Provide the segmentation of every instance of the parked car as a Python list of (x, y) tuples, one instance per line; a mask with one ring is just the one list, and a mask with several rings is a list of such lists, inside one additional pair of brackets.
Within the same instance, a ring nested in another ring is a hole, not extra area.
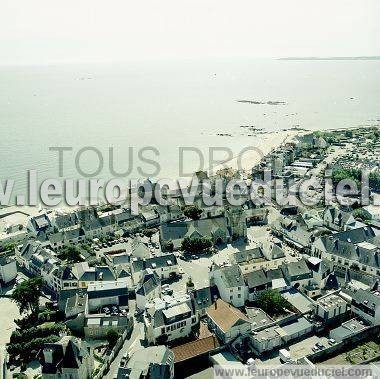
[(336, 342), (336, 340), (332, 338), (328, 339), (328, 344), (330, 345), (334, 345)]
[(321, 350), (325, 348), (325, 346), (321, 343), (320, 342), (316, 343), (315, 347), (316, 346)]
[(319, 346), (314, 345), (312, 348), (312, 351), (316, 352), (320, 350), (318, 347)]

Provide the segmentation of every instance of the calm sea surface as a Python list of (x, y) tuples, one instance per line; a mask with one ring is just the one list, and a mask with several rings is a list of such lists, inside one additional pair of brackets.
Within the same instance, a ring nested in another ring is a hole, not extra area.
[[(260, 137), (249, 137), (246, 129), (240, 127), (249, 125), (271, 131), (280, 130), (298, 125), (302, 128), (321, 129), (379, 124), (380, 115), (380, 61), (285, 61), (264, 59), (240, 61), (174, 62), (46, 66), (42, 67), (0, 67), (0, 176), (2, 180), (12, 178), (16, 180), (16, 189), (22, 192), (25, 188), (27, 169), (37, 169), (41, 179), (58, 176), (58, 160), (56, 152), (49, 151), (49, 147), (58, 146), (72, 147), (74, 151), (65, 153), (64, 176), (68, 178), (79, 178), (74, 162), (75, 155), (82, 147), (93, 146), (104, 154), (104, 168), (99, 176), (106, 178), (110, 177), (108, 147), (114, 147), (114, 163), (116, 171), (125, 171), (133, 164), (130, 177), (138, 177), (137, 166), (141, 166), (148, 172), (153, 170), (152, 166), (140, 161), (137, 151), (146, 145), (156, 147), (160, 153), (158, 157), (151, 153), (145, 156), (156, 159), (161, 167), (160, 176), (178, 177), (178, 147), (183, 146), (195, 146), (205, 153), (210, 146), (227, 146), (237, 153), (246, 145), (260, 146)], [(95, 153), (88, 152), (81, 155), (81, 168), (92, 171), (98, 166)], [(242, 99), (262, 102), (279, 101), (286, 103), (277, 105), (240, 103), (236, 101)], [(185, 169), (196, 168), (198, 161), (189, 155), (185, 162)], [(231, 134), (232, 137), (215, 135), (218, 133)]]

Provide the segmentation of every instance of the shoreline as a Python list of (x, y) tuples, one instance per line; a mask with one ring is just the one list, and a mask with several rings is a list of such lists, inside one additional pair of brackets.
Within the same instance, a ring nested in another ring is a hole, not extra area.
[[(243, 152), (235, 156), (231, 159), (217, 165), (210, 167), (206, 167), (201, 171), (205, 171), (210, 177), (215, 176), (218, 170), (225, 169), (237, 170), (243, 173), (244, 176), (249, 175), (253, 167), (260, 163), (260, 161), (272, 151), (278, 148), (285, 143), (295, 141), (296, 137), (313, 132), (309, 130), (299, 129), (289, 129), (278, 131), (269, 131), (256, 135), (256, 144), (249, 144), (249, 138), (247, 135), (247, 144), (242, 148)], [(31, 215), (36, 215), (43, 211), (60, 211), (64, 213), (83, 207), (79, 205), (73, 206), (69, 206), (65, 204), (60, 204), (54, 207), (48, 207), (41, 204), (35, 206), (19, 205), (13, 204), (8, 206), (3, 206), (0, 211), (0, 220), (2, 214), (12, 213), (28, 213)], [(183, 180), (189, 184), (197, 171), (193, 171), (193, 176), (180, 177), (172, 178), (176, 181)], [(118, 201), (110, 202), (99, 196), (98, 205), (118, 203)], [(165, 179), (163, 177), (156, 179)], [(128, 200), (128, 194), (125, 199)], [(143, 179), (148, 180), (148, 177)]]
[(310, 133), (313, 131), (297, 130), (285, 130), (283, 131), (269, 132), (265, 134), (260, 134), (260, 138), (262, 141), (259, 146), (251, 145), (246, 147), (252, 147), (252, 149), (234, 157), (230, 160), (226, 161), (223, 163), (210, 168), (207, 171), (215, 175), (216, 171), (225, 168), (232, 168), (233, 170), (240, 169), (245, 172), (252, 169), (255, 166), (260, 163), (261, 160), (272, 151), (278, 148), (286, 142), (292, 142), (299, 136)]

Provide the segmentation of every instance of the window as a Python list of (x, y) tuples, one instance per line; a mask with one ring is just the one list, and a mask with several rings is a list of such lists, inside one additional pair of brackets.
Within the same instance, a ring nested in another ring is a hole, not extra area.
[(241, 298), (241, 294), (238, 294), (238, 298)]
[(165, 334), (165, 327), (164, 327), (162, 328), (161, 329), (161, 334)]

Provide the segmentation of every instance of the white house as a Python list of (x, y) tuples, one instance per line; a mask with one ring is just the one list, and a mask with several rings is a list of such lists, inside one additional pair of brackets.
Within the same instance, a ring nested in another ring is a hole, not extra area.
[(209, 328), (215, 330), (215, 334), (225, 343), (228, 343), (239, 336), (244, 336), (251, 332), (252, 325), (246, 316), (238, 309), (219, 298), (216, 302), (207, 308), (206, 312)]
[(151, 344), (163, 344), (169, 341), (172, 341), (189, 336), (193, 332), (199, 327), (199, 314), (195, 311), (190, 295), (187, 294), (175, 297), (166, 296), (161, 299), (157, 298), (151, 303), (147, 304), (146, 311), (144, 315), (144, 323), (146, 339)]
[(248, 290), (246, 285), (242, 274), (238, 265), (227, 266), (221, 267), (213, 265), (209, 274), (210, 279), (210, 283), (211, 283), (217, 286), (221, 299), (227, 302), (232, 304), (236, 307), (240, 307), (244, 306), (244, 304), (248, 297)]
[(351, 311), (358, 316), (368, 322), (372, 325), (380, 325), (380, 290), (372, 290), (354, 289), (348, 293), (352, 297), (351, 307)]
[(158, 276), (155, 272), (150, 269), (144, 271), (141, 281), (138, 284), (135, 291), (136, 295), (136, 303), (137, 309), (141, 310), (145, 309), (147, 303), (152, 302), (155, 298), (159, 298), (161, 295), (161, 284), (160, 280)]

